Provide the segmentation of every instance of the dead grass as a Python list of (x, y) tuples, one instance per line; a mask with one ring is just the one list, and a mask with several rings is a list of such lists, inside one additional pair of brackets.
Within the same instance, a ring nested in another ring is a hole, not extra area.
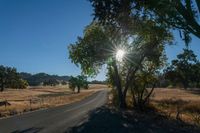
[(151, 97), (153, 105), (161, 112), (168, 116), (169, 117), (177, 119), (183, 121), (198, 125), (200, 126), (200, 94), (195, 92), (197, 91), (195, 90), (191, 90), (189, 91), (181, 89), (172, 89), (160, 88), (156, 88), (152, 97)]
[(183, 89), (173, 88), (175, 89), (161, 88), (155, 88), (153, 95), (153, 99), (156, 100), (171, 99), (180, 99), (186, 101), (200, 101), (200, 95), (198, 95), (191, 92), (193, 91), (188, 91)]
[(107, 85), (99, 84), (89, 84), (89, 89), (96, 90), (98, 90), (101, 89), (99, 90), (104, 89), (109, 89)]
[(46, 108), (53, 107), (65, 104), (67, 104), (82, 100), (100, 89), (105, 88), (107, 87), (104, 85), (90, 85), (88, 90), (81, 90), (81, 93), (78, 94), (73, 92), (66, 86), (46, 87), (36, 87), (22, 90), (10, 89), (7, 90), (1, 93), (0, 94), (0, 99), (1, 101), (6, 100), (12, 105), (8, 106), (1, 106), (0, 109), (0, 117), (4, 117), (17, 114), (20, 114), (24, 112), (35, 110), (42, 108)]

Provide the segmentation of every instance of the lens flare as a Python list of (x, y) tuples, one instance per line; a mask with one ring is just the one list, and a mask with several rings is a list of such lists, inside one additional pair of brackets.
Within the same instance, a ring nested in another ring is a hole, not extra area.
[(117, 49), (116, 56), (116, 60), (120, 62), (122, 62), (123, 58), (125, 53), (124, 50), (120, 49), (118, 51)]

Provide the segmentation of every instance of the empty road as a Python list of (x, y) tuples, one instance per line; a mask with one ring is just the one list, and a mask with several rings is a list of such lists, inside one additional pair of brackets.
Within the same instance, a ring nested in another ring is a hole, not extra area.
[(89, 111), (101, 106), (106, 103), (107, 97), (107, 93), (106, 89), (101, 91), (97, 92), (94, 94), (83, 100), (82, 101), (67, 105), (60, 106), (53, 108), (27, 113), (22, 115), (14, 116), (9, 118), (3, 119), (0, 120), (0, 133), (60, 133), (64, 132), (69, 128), (75, 126), (86, 118)]

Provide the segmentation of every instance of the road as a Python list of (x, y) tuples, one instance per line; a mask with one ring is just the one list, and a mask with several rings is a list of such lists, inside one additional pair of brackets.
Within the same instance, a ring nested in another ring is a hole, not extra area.
[(3, 119), (0, 120), (0, 133), (62, 133), (64, 132), (71, 127), (75, 126), (87, 118), (87, 116), (88, 112), (98, 107), (102, 106), (106, 102), (107, 98), (107, 93), (106, 89), (101, 91), (97, 92), (94, 94), (83, 100), (82, 101), (67, 105), (60, 106), (53, 108), (46, 109), (28, 113), (21, 115), (14, 116), (9, 118)]

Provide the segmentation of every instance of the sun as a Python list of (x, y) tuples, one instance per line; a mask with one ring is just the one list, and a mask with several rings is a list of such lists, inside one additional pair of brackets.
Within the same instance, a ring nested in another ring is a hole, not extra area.
[(125, 51), (121, 49), (119, 49), (118, 51), (117, 49), (116, 56), (116, 60), (120, 62), (122, 62), (123, 58), (125, 54)]

